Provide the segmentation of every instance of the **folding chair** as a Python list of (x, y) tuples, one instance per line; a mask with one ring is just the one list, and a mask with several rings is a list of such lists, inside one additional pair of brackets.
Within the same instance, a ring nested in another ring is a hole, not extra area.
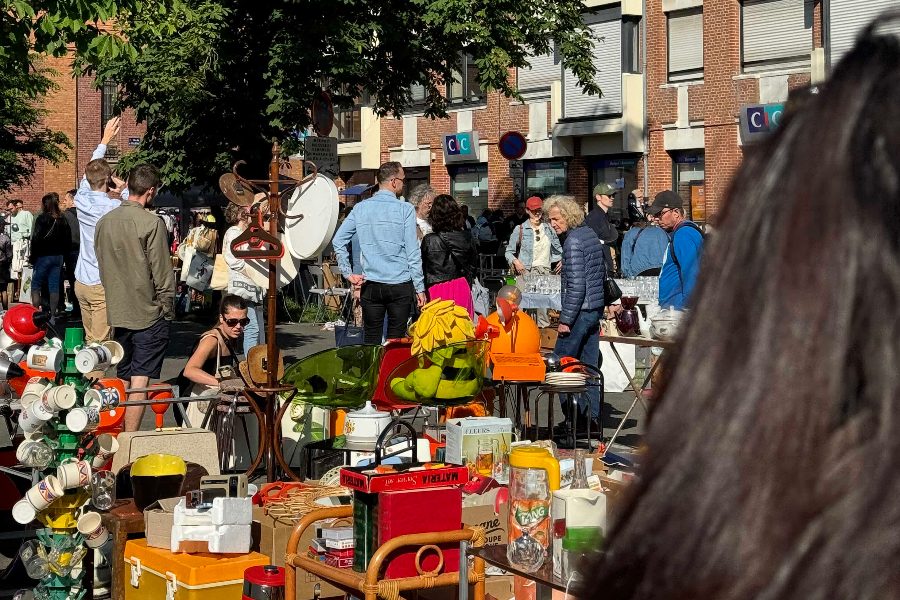
[[(308, 270), (317, 282), (316, 286), (310, 288), (309, 293), (317, 297), (317, 309), (314, 317), (313, 324), (323, 323), (320, 318), (324, 319), (327, 310), (331, 309), (339, 314), (345, 297), (349, 294), (350, 290), (336, 285), (337, 281), (332, 273), (329, 265), (309, 265)], [(308, 299), (303, 311), (309, 303)]]

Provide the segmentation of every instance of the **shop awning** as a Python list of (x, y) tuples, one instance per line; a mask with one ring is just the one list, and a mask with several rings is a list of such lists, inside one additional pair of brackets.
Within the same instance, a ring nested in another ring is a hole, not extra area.
[(375, 186), (368, 184), (358, 184), (345, 189), (338, 194), (343, 195), (360, 195)]

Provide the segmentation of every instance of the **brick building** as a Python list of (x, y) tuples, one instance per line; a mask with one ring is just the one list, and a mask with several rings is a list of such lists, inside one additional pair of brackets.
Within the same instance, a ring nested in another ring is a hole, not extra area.
[[(602, 180), (625, 190), (611, 212), (612, 219), (625, 215), (626, 195), (633, 190), (638, 198), (671, 188), (679, 192), (691, 217), (701, 222), (717, 211), (732, 174), (741, 161), (746, 143), (741, 134), (741, 109), (765, 105), (776, 111), (792, 92), (823, 80), (830, 68), (851, 45), (856, 32), (883, 10), (899, 4), (892, 0), (586, 0), (585, 21), (600, 39), (595, 46), (596, 78), (604, 93), (600, 98), (582, 95), (557, 55), (534, 57), (531, 69), (510, 70), (526, 100), (521, 104), (492, 93), (484, 94), (476, 87), (474, 66), (461, 59), (457, 77), (447, 92), (455, 104), (446, 120), (425, 119), (414, 107), (403, 118), (367, 119), (364, 104), (356, 108), (368, 126), (359, 139), (338, 144), (345, 183), (372, 182), (377, 162), (396, 159), (405, 166), (408, 187), (428, 182), (439, 192), (452, 193), (476, 215), (483, 207), (511, 209), (515, 194), (507, 163), (495, 146), (501, 134), (512, 129), (526, 135), (530, 144), (525, 159), (521, 196), (566, 192), (591, 205), (590, 189)], [(477, 149), (451, 163), (445, 162), (447, 137), (470, 132), (478, 139)], [(368, 163), (343, 159), (344, 146), (355, 149), (360, 145), (370, 148)], [(371, 151), (377, 143), (381, 150), (377, 161)]]
[[(63, 196), (66, 191), (75, 187), (83, 174), (84, 168), (101, 138), (106, 121), (112, 116), (116, 90), (115, 85), (107, 85), (100, 89), (93, 87), (94, 77), (73, 77), (71, 73), (71, 56), (57, 58), (51, 57), (46, 59), (44, 64), (56, 72), (54, 79), (58, 87), (45, 99), (45, 105), (50, 111), (46, 121), (49, 128), (65, 133), (72, 145), (72, 149), (67, 150), (68, 159), (57, 167), (38, 160), (33, 178), (29, 183), (4, 195), (2, 201), (8, 198), (20, 198), (24, 201), (26, 209), (35, 212), (40, 209), (41, 196), (54, 191)], [(133, 113), (130, 109), (123, 113), (119, 135), (115, 145), (111, 144), (106, 158), (114, 163), (120, 154), (129, 151), (143, 135), (146, 127), (136, 122)]]

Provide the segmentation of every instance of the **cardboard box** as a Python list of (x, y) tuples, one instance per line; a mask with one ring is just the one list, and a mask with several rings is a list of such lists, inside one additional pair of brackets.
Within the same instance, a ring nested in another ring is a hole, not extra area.
[[(512, 443), (512, 421), (507, 418), (483, 417), (468, 417), (448, 420), (446, 430), (446, 460), (451, 463), (458, 464), (465, 464), (469, 462), (477, 462), (479, 440), (488, 439), (497, 441), (497, 446), (507, 457)], [(492, 462), (496, 463), (498, 459), (494, 457)]]
[[(253, 511), (253, 519), (260, 524), (259, 551), (270, 558), (271, 564), (281, 567), (285, 566), (286, 549), (294, 524), (274, 519), (266, 515), (262, 507), (254, 506)], [(301, 569), (296, 569), (297, 577), (296, 600), (310, 600), (318, 595), (321, 599), (328, 598), (343, 597), (345, 592), (336, 587)], [(297, 554), (305, 554), (316, 535), (316, 526), (311, 526), (306, 529), (298, 545)]]
[(448, 465), (429, 468), (421, 463), (406, 463), (402, 464), (391, 465), (396, 471), (384, 473), (378, 473), (371, 467), (346, 467), (340, 470), (340, 484), (345, 487), (363, 492), (370, 493), (385, 491), (399, 491), (453, 485), (464, 485), (468, 480), (468, 469), (462, 466)]
[(508, 504), (504, 503), (499, 506), (499, 513), (495, 511), (495, 502), (498, 489), (494, 489), (484, 494), (468, 496), (464, 501), (462, 512), (462, 523), (467, 526), (479, 526), (485, 528), (486, 546), (506, 545), (508, 537)]
[[(512, 600), (514, 597), (514, 576), (510, 575), (494, 575), (485, 577), (485, 596), (486, 600)], [(459, 593), (458, 587), (442, 587), (420, 590), (418, 594), (420, 600), (457, 600)], [(474, 598), (474, 586), (470, 583), (467, 598)]]
[(162, 499), (150, 505), (144, 510), (145, 528), (145, 533), (147, 541), (147, 546), (170, 550), (171, 544), (171, 532), (174, 526), (174, 508), (184, 497), (173, 498)]

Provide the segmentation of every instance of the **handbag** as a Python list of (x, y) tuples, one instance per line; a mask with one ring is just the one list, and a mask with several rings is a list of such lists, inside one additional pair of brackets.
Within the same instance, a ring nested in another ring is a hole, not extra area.
[[(187, 414), (188, 418), (193, 428), (199, 428), (203, 422), (206, 414), (209, 411), (210, 401), (201, 401), (188, 403)], [(200, 337), (201, 341), (207, 337), (215, 335), (217, 340), (216, 355), (216, 378), (221, 381), (223, 379), (229, 379), (235, 375), (232, 373), (223, 373), (223, 368), (221, 365), (221, 355), (219, 351), (218, 344), (219, 339), (223, 341), (231, 356), (235, 356), (234, 352), (230, 344), (226, 340), (222, 339), (218, 331), (214, 330), (212, 333), (208, 333)], [(195, 397), (219, 394), (220, 390), (218, 385), (214, 386), (194, 383), (189, 388), (189, 397)], [(225, 369), (234, 371), (232, 366), (226, 365)]]
[(608, 306), (619, 300), (622, 296), (622, 292), (618, 285), (612, 277), (607, 276), (604, 280), (604, 306)]
[(353, 308), (354, 301), (345, 302), (345, 313), (343, 317), (345, 325), (335, 325), (334, 329), (335, 341), (335, 346), (339, 348), (352, 345), (360, 345), (364, 344), (364, 328), (360, 326), (350, 324), (352, 320)]
[(187, 270), (187, 276), (184, 282), (191, 288), (201, 292), (208, 289), (212, 277), (213, 265), (212, 259), (206, 255), (196, 251), (193, 256)]
[(180, 281), (184, 283), (187, 279), (189, 268), (194, 255), (196, 251), (192, 246), (188, 245), (180, 246), (184, 249), (181, 254), (182, 268), (180, 275)]
[(229, 280), (228, 266), (222, 253), (220, 253), (215, 256), (214, 266), (209, 286), (212, 290), (226, 290), (228, 286)]

